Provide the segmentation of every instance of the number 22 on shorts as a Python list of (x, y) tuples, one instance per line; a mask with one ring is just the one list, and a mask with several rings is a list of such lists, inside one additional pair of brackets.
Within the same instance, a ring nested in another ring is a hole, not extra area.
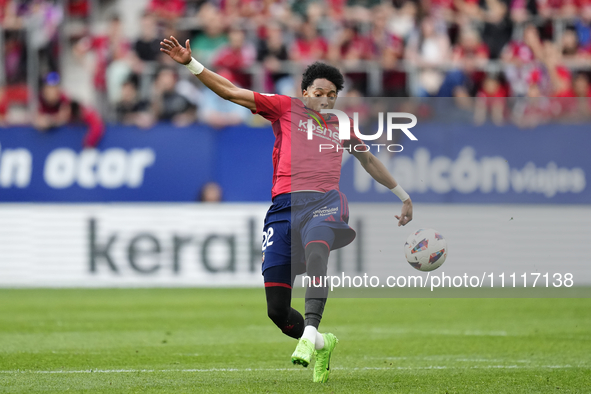
[(272, 227), (269, 227), (267, 231), (263, 231), (263, 238), (262, 247), (262, 251), (265, 251), (267, 247), (272, 245), (273, 244), (273, 240), (272, 242), (271, 239), (274, 233), (274, 231)]

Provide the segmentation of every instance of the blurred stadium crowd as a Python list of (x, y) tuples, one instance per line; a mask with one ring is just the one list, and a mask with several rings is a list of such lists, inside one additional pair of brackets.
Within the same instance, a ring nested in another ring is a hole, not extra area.
[[(457, 107), (476, 110), (476, 122), (485, 122), (488, 116), (497, 124), (507, 120), (506, 97), (582, 98), (591, 96), (591, 0), (337, 0), (315, 1), (271, 0), (109, 0), (0, 0), (0, 125), (32, 122), (40, 131), (74, 121), (91, 125), (84, 144), (92, 146), (100, 139), (103, 121), (137, 125), (146, 128), (158, 121), (169, 121), (180, 126), (199, 121), (217, 127), (254, 121), (247, 110), (223, 101), (209, 91), (203, 89), (187, 71), (159, 51), (160, 39), (173, 35), (181, 42), (190, 39), (194, 58), (237, 84), (258, 91), (299, 96), (299, 76), (305, 66), (316, 60), (322, 60), (338, 66), (346, 75), (345, 97), (452, 97)], [(550, 100), (534, 108), (520, 108), (522, 114), (563, 114), (567, 104), (557, 111)], [(589, 113), (589, 99), (585, 99), (582, 110)]]

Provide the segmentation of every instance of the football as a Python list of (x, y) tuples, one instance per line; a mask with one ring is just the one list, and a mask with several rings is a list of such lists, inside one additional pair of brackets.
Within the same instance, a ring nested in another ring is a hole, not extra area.
[(445, 262), (447, 255), (447, 242), (441, 234), (435, 230), (431, 229), (419, 229), (411, 234), (407, 239), (404, 246), (405, 256), (409, 264), (418, 270), (423, 271), (431, 271), (439, 267)]

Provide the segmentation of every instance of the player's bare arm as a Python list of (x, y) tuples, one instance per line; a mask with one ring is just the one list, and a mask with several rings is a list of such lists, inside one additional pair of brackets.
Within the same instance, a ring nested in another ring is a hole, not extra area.
[[(194, 74), (205, 86), (224, 99), (228, 100), (252, 110), (256, 110), (256, 106), (253, 92), (249, 90), (237, 87), (225, 78), (205, 68), (198, 74)], [(175, 37), (171, 36), (170, 39), (165, 39), (160, 42), (161, 47), (160, 50), (168, 55), (177, 62), (184, 65), (188, 65), (192, 60), (192, 53), (190, 47), (190, 43), (188, 39), (186, 40), (185, 47), (181, 46)]]
[[(357, 152), (353, 153), (365, 170), (379, 183), (390, 189), (395, 188), (398, 184), (380, 160), (377, 159), (371, 152), (367, 151), (368, 152)], [(413, 210), (412, 202), (409, 197), (403, 204), (400, 216), (396, 215), (395, 216), (398, 220), (398, 225), (403, 226), (412, 220)]]

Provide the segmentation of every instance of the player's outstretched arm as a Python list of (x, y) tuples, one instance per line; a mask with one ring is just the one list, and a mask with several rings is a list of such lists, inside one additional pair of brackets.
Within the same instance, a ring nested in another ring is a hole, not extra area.
[(237, 87), (225, 78), (205, 68), (192, 57), (189, 40), (186, 40), (185, 47), (181, 46), (175, 37), (171, 36), (170, 39), (165, 39), (160, 42), (161, 47), (160, 50), (168, 55), (175, 61), (188, 67), (193, 73), (204, 85), (224, 99), (228, 100), (252, 110), (256, 110), (256, 106), (253, 92), (249, 90)]
[[(399, 185), (388, 171), (381, 161), (378, 160), (371, 152), (367, 151), (368, 152), (356, 152), (354, 155), (367, 172), (379, 183), (391, 190), (397, 193), (397, 190), (393, 190)], [(413, 212), (413, 208), (411, 198), (403, 192), (405, 195), (400, 216), (396, 215), (395, 216), (398, 221), (398, 226), (403, 226), (412, 220)]]

